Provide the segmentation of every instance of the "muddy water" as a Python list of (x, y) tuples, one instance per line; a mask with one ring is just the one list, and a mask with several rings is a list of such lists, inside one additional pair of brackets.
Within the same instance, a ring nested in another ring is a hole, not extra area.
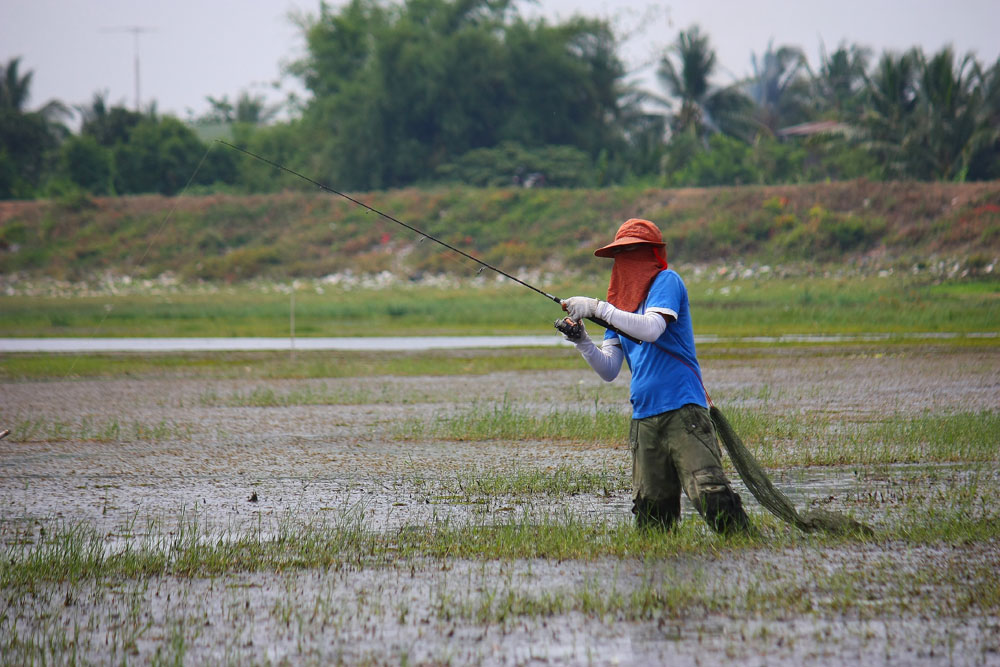
[[(1000, 538), (966, 547), (879, 543), (833, 552), (810, 548), (721, 553), (717, 561), (681, 557), (665, 562), (624, 561), (404, 562), (395, 567), (243, 574), (192, 580), (169, 577), (120, 583), (41, 585), (34, 597), (5, 602), (13, 612), (0, 635), (42, 639), (77, 634), (80, 656), (89, 661), (149, 661), (157, 655), (199, 662), (578, 664), (624, 664), (729, 662), (780, 664), (1000, 664), (1000, 618), (919, 603), (928, 597), (962, 600), (992, 588), (977, 577), (984, 564), (1000, 570)], [(564, 509), (594, 521), (617, 522), (629, 517), (628, 456), (624, 445), (537, 441), (458, 442), (400, 436), (400, 425), (462, 410), (472, 403), (513, 397), (527, 405), (625, 404), (628, 391), (623, 379), (607, 386), (585, 370), (479, 376), (260, 381), (131, 380), (8, 382), (0, 385), (0, 426), (16, 428), (0, 445), (0, 541), (36, 536), (46, 524), (84, 522), (107, 534), (109, 550), (138, 534), (163, 535), (193, 516), (219, 534), (277, 530), (284, 518), (321, 519), (359, 510), (372, 530), (394, 531), (444, 520), (460, 523), (523, 520)], [(717, 402), (769, 411), (826, 412), (862, 419), (883, 412), (920, 414), (998, 409), (1000, 352), (989, 349), (913, 348), (838, 353), (794, 351), (750, 359), (720, 358), (705, 362), (706, 382)], [(847, 510), (875, 525), (892, 520), (894, 507), (955, 488), (972, 475), (993, 489), (1000, 487), (997, 471), (959, 464), (777, 469), (773, 481), (799, 505)], [(601, 473), (620, 481), (602, 493), (530, 498), (455, 494), (455, 487), (478, 476), (564, 467)], [(678, 612), (650, 617), (580, 611), (567, 601), (643, 594), (652, 588), (670, 597), (692, 580), (719, 599), (739, 599), (736, 607), (678, 603)], [(931, 563), (970, 573), (967, 581), (932, 582), (914, 590), (896, 590), (877, 581), (847, 599), (836, 587), (812, 589), (812, 582), (844, 572), (891, 569), (923, 573)], [(280, 393), (308, 388), (358, 398), (357, 404), (278, 407), (229, 407), (219, 398), (261, 387)], [(521, 596), (566, 602), (570, 610), (496, 617), (497, 601)], [(794, 614), (751, 601), (785, 596), (789, 590), (813, 599), (814, 611)], [(72, 435), (114, 421), (123, 435), (106, 442)], [(21, 437), (32, 425), (65, 424), (67, 437)], [(129, 435), (135, 423), (157, 432), (151, 437)], [(751, 513), (761, 511), (744, 491)]]
[[(80, 622), (80, 656), (144, 659), (171, 642), (182, 644), (187, 663), (387, 664), (582, 665), (718, 664), (837, 665), (989, 665), (998, 663), (1000, 617), (980, 616), (958, 622), (945, 616), (931, 619), (880, 612), (903, 596), (887, 592), (850, 613), (837, 613), (836, 590), (813, 611), (782, 617), (781, 607), (757, 599), (808, 590), (831, 569), (860, 570), (884, 568), (921, 569), (927, 561), (950, 560), (952, 568), (971, 567), (984, 558), (999, 565), (996, 553), (971, 552), (957, 556), (936, 549), (907, 549), (887, 543), (856, 552), (806, 551), (743, 554), (714, 562), (680, 558), (668, 563), (609, 560), (581, 563), (532, 560), (478, 563), (457, 560), (411, 564), (375, 570), (338, 569), (237, 575), (221, 579), (177, 580), (169, 577), (109, 586), (60, 586), (27, 602), (36, 618), (57, 618), (68, 614), (85, 619), (96, 610), (110, 622), (94, 628)], [(585, 594), (626, 597), (647, 590), (669, 592), (694, 580), (737, 614), (693, 607), (680, 614), (655, 614), (650, 618), (572, 611), (554, 614), (491, 616), (488, 623), (476, 620), (482, 610), (497, 611), (504, 595), (565, 601), (568, 605)], [(761, 569), (773, 576), (761, 581), (750, 574)]]
[[(0, 443), (0, 497), (14, 515), (32, 519), (50, 517), (111, 523), (135, 516), (175, 517), (181, 508), (202, 511), (206, 519), (226, 526), (258, 513), (323, 512), (359, 504), (388, 528), (424, 520), (430, 515), (464, 516), (470, 508), (438, 501), (436, 485), (471, 473), (569, 466), (612, 473), (623, 480), (612, 498), (572, 498), (579, 510), (598, 516), (616, 516), (628, 507), (628, 456), (623, 443), (611, 446), (560, 442), (453, 442), (399, 438), (398, 427), (408, 420), (430, 420), (478, 402), (511, 399), (545, 408), (599, 403), (627, 410), (627, 379), (607, 384), (583, 371), (502, 373), (480, 376), (259, 381), (120, 380), (25, 382), (0, 384), (0, 417), (14, 432)], [(904, 353), (807, 354), (791, 352), (764, 359), (722, 359), (705, 362), (706, 382), (717, 402), (781, 414), (823, 411), (860, 419), (883, 412), (912, 413), (997, 409), (1000, 392), (1000, 354), (987, 349), (941, 353), (931, 348), (910, 348)], [(868, 483), (851, 467), (785, 472), (774, 479), (799, 505), (833, 497), (837, 503)], [(357, 405), (306, 405), (286, 407), (219, 407), (234, 392), (248, 393), (263, 386), (280, 394), (302, 389), (370, 401)], [(17, 425), (65, 423), (69, 440), (24, 442)], [(115, 422), (123, 435), (115, 442), (72, 439), (83, 422), (93, 429)], [(128, 434), (136, 423), (162, 430), (155, 439), (137, 439)], [(893, 474), (921, 478), (924, 472), (904, 468)]]

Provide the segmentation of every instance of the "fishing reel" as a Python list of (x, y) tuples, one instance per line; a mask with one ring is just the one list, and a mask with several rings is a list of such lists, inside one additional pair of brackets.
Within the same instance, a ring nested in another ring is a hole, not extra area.
[(555, 320), (554, 325), (556, 329), (570, 340), (574, 342), (581, 340), (585, 334), (585, 330), (582, 321), (576, 322), (567, 317)]

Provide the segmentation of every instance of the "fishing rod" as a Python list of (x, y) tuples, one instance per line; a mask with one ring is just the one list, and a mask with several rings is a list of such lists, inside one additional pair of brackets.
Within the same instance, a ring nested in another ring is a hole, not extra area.
[(558, 297), (548, 293), (490, 264), (423, 231), (344, 193), (334, 189), (294, 170), (255, 153), (222, 140), (216, 139), (222, 144), (304, 180), (329, 193), (337, 195), (384, 218), (402, 226), (463, 256), (479, 264), (484, 268), (489, 269), (515, 282), (536, 292), (557, 303), (561, 304), (562, 300)]
[[(424, 231), (404, 222), (361, 201), (290, 168), (249, 150), (220, 139), (215, 139), (219, 143), (305, 181), (324, 191), (341, 197), (376, 214), (442, 246), (480, 265), (480, 272), (484, 269), (489, 269), (553, 301), (562, 305), (562, 299), (522, 280), (513, 275), (474, 256)], [(586, 318), (603, 327), (637, 342), (634, 338), (618, 330), (608, 323), (598, 318)], [(569, 334), (573, 330), (568, 327), (564, 330), (557, 320), (556, 327), (565, 334)]]

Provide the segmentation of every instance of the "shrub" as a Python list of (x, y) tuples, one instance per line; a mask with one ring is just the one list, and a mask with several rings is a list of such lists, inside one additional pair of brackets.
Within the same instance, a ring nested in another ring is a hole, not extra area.
[(595, 182), (595, 171), (590, 158), (582, 151), (571, 146), (544, 146), (536, 148), (526, 148), (517, 143), (505, 142), (498, 147), (477, 149), (466, 153), (453, 161), (438, 167), (436, 173), (442, 180), (483, 187), (501, 187), (515, 185), (527, 187), (549, 186), (566, 187), (583, 187)]

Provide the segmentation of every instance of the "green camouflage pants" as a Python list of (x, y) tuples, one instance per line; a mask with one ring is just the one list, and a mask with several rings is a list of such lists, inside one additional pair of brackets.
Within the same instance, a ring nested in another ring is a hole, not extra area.
[(732, 489), (722, 468), (721, 455), (714, 426), (707, 409), (694, 404), (688, 404), (678, 409), (650, 417), (632, 420), (629, 441), (633, 457), (633, 487), (635, 495), (633, 509), (639, 527), (672, 527), (680, 517), (680, 496), (682, 489), (710, 526), (718, 532), (725, 533), (748, 530), (749, 523), (738, 495)]

